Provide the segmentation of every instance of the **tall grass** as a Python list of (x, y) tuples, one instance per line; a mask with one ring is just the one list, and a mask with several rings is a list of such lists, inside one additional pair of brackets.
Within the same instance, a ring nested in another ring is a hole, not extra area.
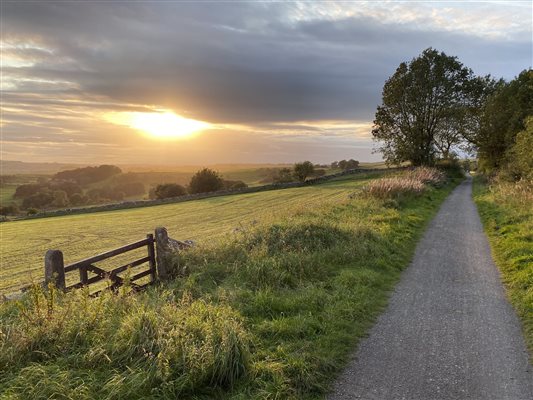
[(363, 193), (370, 196), (381, 199), (398, 199), (407, 196), (420, 195), (427, 189), (427, 185), (440, 186), (446, 181), (446, 174), (440, 169), (428, 167), (417, 167), (399, 176), (374, 180), (364, 187)]
[(314, 203), (272, 223), (243, 224), (230, 236), (184, 253), (174, 260), (173, 280), (134, 296), (124, 292), (117, 296), (106, 294), (93, 300), (82, 291), (65, 295), (35, 290), (22, 301), (0, 305), (0, 393), (6, 398), (138, 399), (213, 398), (238, 399), (301, 399), (320, 398), (327, 391), (332, 379), (347, 360), (357, 341), (367, 330), (386, 303), (387, 294), (410, 259), (416, 243), (425, 225), (454, 184), (439, 188), (429, 187), (419, 196), (408, 198), (397, 208), (390, 208), (385, 201), (371, 197), (346, 198), (326, 204)]
[(522, 321), (526, 340), (531, 355), (533, 358), (533, 186), (531, 181), (524, 180), (514, 183), (496, 180), (489, 182), (479, 175), (474, 182), (474, 198), (490, 242), (495, 261), (501, 272), (510, 299)]

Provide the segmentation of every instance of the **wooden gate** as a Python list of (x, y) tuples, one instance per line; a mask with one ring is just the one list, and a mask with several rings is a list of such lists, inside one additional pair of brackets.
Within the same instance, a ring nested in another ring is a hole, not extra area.
[[(67, 291), (91, 285), (104, 280), (111, 280), (109, 288), (115, 290), (124, 284), (125, 279), (118, 274), (147, 263), (147, 268), (129, 277), (128, 281), (133, 289), (139, 290), (152, 283), (156, 280), (156, 259), (154, 243), (154, 236), (148, 233), (147, 238), (101, 254), (64, 266), (62, 252), (58, 250), (50, 250), (46, 253), (45, 260), (45, 283), (54, 282), (57, 287)], [(147, 247), (147, 255), (110, 270), (105, 270), (93, 264), (143, 247)], [(79, 281), (68, 286), (65, 285), (65, 273), (71, 272), (79, 270)], [(149, 282), (141, 284), (135, 283), (140, 279), (150, 275), (151, 278)]]

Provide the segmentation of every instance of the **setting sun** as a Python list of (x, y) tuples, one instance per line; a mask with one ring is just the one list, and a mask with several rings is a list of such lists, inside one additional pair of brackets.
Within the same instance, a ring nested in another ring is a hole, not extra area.
[(159, 111), (157, 112), (129, 112), (113, 113), (106, 115), (106, 119), (111, 122), (116, 124), (125, 125), (142, 132), (152, 137), (162, 139), (173, 139), (190, 137), (195, 133), (210, 128), (211, 124), (201, 121), (185, 118), (170, 111)]

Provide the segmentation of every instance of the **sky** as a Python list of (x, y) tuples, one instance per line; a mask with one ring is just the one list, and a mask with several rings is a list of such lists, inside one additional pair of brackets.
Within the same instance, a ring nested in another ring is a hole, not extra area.
[(0, 7), (1, 85), (1, 160), (82, 163), (205, 165), (219, 163), (281, 163), (308, 160), (319, 163), (348, 158), (377, 162), (382, 156), (373, 152), (372, 123), (384, 83), (402, 61), (409, 61), (430, 46), (457, 58), (477, 74), (510, 80), (532, 65), (532, 3), (528, 1), (287, 1), (283, 2), (235, 1), (46, 1), (2, 0)]

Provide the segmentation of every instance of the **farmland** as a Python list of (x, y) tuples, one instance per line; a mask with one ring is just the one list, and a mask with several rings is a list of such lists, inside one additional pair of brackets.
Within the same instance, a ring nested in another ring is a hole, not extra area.
[[(0, 312), (0, 391), (9, 399), (91, 398), (166, 399), (176, 398), (245, 399), (305, 399), (322, 398), (359, 339), (364, 335), (386, 302), (388, 294), (412, 256), (415, 245), (426, 224), (459, 179), (437, 186), (427, 185), (424, 191), (385, 199), (375, 198), (358, 189), (386, 172), (368, 176), (353, 176), (315, 186), (217, 198), (134, 210), (12, 222), (2, 224), (5, 237), (16, 235), (18, 227), (27, 236), (11, 242), (11, 260), (16, 260), (19, 254), (32, 254), (24, 244), (45, 249), (52, 245), (66, 251), (67, 262), (73, 261), (72, 255), (90, 254), (123, 243), (124, 239), (137, 239), (158, 224), (166, 225), (173, 237), (198, 239), (199, 245), (181, 255), (171, 267), (174, 278), (132, 297), (121, 291), (115, 296), (107, 293), (92, 302), (84, 289), (65, 295), (34, 289), (20, 301), (0, 303)], [(403, 178), (387, 180), (390, 184), (400, 183)], [(36, 239), (50, 237), (50, 241), (37, 243)], [(77, 241), (70, 248), (70, 235)]]
[(373, 177), (374, 174), (336, 180), (317, 186), (248, 194), (219, 197), (184, 203), (134, 209), (3, 223), (0, 227), (2, 237), (1, 244), (0, 293), (9, 293), (30, 282), (42, 279), (42, 269), (44, 253), (49, 249), (61, 249), (65, 255), (65, 263), (70, 263), (105, 250), (113, 248), (143, 238), (146, 233), (152, 232), (156, 226), (166, 226), (171, 236), (180, 239), (193, 239), (201, 245), (216, 240), (225, 240), (235, 229), (275, 221), (287, 215), (326, 204), (335, 204), (344, 202), (351, 193)]

